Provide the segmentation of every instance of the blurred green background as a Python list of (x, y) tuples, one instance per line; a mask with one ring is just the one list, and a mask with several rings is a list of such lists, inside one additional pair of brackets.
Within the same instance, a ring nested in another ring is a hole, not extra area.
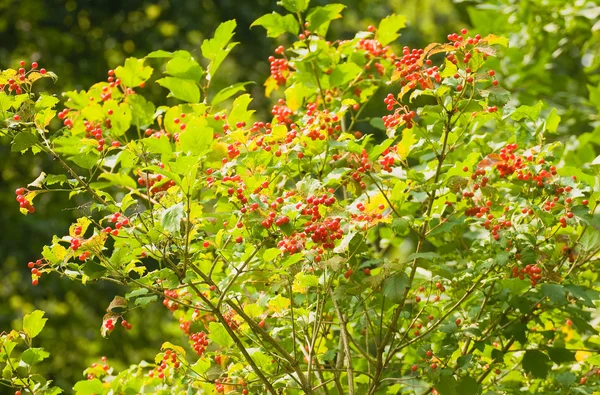
[[(238, 23), (236, 40), (241, 42), (222, 67), (221, 80), (214, 82), (223, 86), (239, 81), (256, 81), (252, 93), (258, 98), (254, 104), (260, 115), (268, 112), (261, 87), (269, 72), (268, 57), (276, 46), (292, 39), (288, 37), (279, 42), (267, 39), (262, 28), (248, 28), (255, 19), (271, 11), (285, 12), (274, 1), (212, 0), (19, 0), (0, 0), (0, 68), (17, 67), (20, 60), (34, 61), (59, 75), (58, 83), (44, 87), (57, 94), (66, 90), (83, 89), (106, 78), (106, 71), (120, 64), (129, 56), (141, 57), (156, 49), (172, 50), (185, 49), (200, 58), (199, 45), (223, 20), (236, 19)], [(570, 163), (579, 164), (593, 160), (600, 150), (600, 1), (550, 0), (497, 0), (475, 1), (425, 0), (347, 0), (344, 18), (332, 24), (328, 37), (343, 40), (392, 13), (407, 15), (409, 24), (396, 46), (423, 47), (433, 41), (444, 41), (447, 34), (464, 27), (483, 35), (490, 33), (510, 38), (510, 45), (494, 64), (503, 86), (516, 94), (513, 104), (535, 104), (540, 99), (557, 109), (562, 118), (558, 139), (579, 139), (579, 146), (568, 153)], [(37, 202), (35, 216), (22, 216), (14, 199), (14, 190), (34, 180), (42, 170), (50, 173), (55, 166), (51, 160), (12, 153), (7, 140), (0, 144), (0, 331), (19, 326), (22, 315), (35, 309), (44, 309), (50, 319), (46, 330), (36, 341), (52, 353), (51, 358), (40, 365), (41, 373), (52, 379), (68, 393), (85, 368), (105, 354), (117, 369), (143, 359), (153, 359), (163, 340), (183, 344), (185, 339), (165, 308), (159, 304), (130, 314), (129, 320), (135, 327), (130, 333), (118, 328), (108, 341), (100, 337), (101, 316), (113, 296), (124, 292), (113, 284), (91, 283), (84, 287), (56, 276), (42, 277), (39, 287), (31, 287), (27, 262), (38, 258), (42, 247), (55, 234), (64, 234), (72, 220), (80, 213), (76, 208), (81, 202), (68, 200), (66, 195), (44, 195)], [(312, 0), (311, 5), (323, 5), (329, 2)], [(0, 394), (13, 392), (0, 387)]]

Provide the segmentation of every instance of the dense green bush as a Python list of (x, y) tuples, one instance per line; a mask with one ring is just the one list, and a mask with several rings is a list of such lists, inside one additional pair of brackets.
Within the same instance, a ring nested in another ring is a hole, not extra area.
[[(286, 34), (298, 38), (290, 46), (278, 46), (270, 58), (271, 74), (264, 84), (266, 96), (272, 100), (271, 120), (256, 120), (245, 81), (217, 91), (211, 83), (232, 48), (236, 21), (223, 22), (201, 46), (202, 61), (185, 51), (155, 51), (143, 58), (130, 58), (87, 91), (67, 91), (63, 110), (56, 111), (59, 99), (46, 93), (33, 93), (33, 83), (56, 75), (34, 64), (1, 72), (0, 132), (11, 139), (11, 150), (52, 158), (60, 171), (43, 173), (15, 193), (21, 213), (35, 216), (35, 203), (45, 195), (68, 194), (81, 214), (65, 233), (56, 235), (29, 265), (34, 286), (52, 272), (94, 288), (99, 281), (116, 283), (126, 291), (112, 300), (100, 325), (102, 336), (137, 328), (127, 321), (131, 311), (162, 301), (188, 339), (186, 346), (166, 337), (155, 358), (118, 371), (105, 360), (91, 366), (74, 388), (76, 393), (316, 393), (363, 394), (592, 393), (598, 389), (598, 335), (593, 314), (599, 296), (596, 270), (600, 243), (598, 160), (593, 154), (573, 160), (586, 136), (562, 138), (560, 125), (570, 112), (537, 104), (517, 105), (492, 65), (515, 66), (502, 60), (504, 50), (516, 57), (521, 47), (506, 49), (508, 38), (463, 30), (422, 49), (391, 48), (407, 18), (392, 14), (348, 40), (326, 41), (330, 21), (340, 18), (345, 6), (336, 3), (309, 8), (307, 1), (283, 1), (287, 14), (270, 13), (253, 22), (273, 38)], [(44, 326), (43, 312), (37, 311), (24, 318), (23, 330), (4, 334), (1, 345), (2, 383), (24, 393), (49, 394), (61, 392), (31, 368), (50, 356), (34, 340)], [(163, 87), (169, 92), (167, 101), (153, 99)], [(55, 115), (63, 122), (59, 129), (49, 127)], [(143, 328), (163, 324), (149, 321), (136, 323)]]

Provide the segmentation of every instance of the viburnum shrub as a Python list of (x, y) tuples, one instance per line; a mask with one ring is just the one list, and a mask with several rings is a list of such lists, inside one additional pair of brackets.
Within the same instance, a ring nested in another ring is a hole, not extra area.
[[(577, 178), (560, 158), (566, 147), (555, 134), (560, 119), (553, 109), (542, 118), (543, 104), (515, 107), (497, 75), (485, 64), (507, 40), (493, 35), (482, 37), (465, 29), (423, 49), (393, 46), (406, 19), (393, 14), (347, 40), (328, 41), (325, 37), (331, 21), (340, 17), (344, 5), (332, 4), (308, 9), (307, 1), (282, 0), (288, 14), (270, 13), (253, 22), (274, 38), (289, 33), (297, 40), (274, 50), (264, 90), (272, 102), (272, 117), (257, 120), (243, 81), (216, 92), (210, 82), (233, 47), (235, 21), (226, 21), (201, 45), (202, 62), (185, 51), (156, 51), (141, 59), (130, 58), (87, 91), (67, 92), (58, 115), (63, 127), (49, 128), (61, 100), (45, 93), (32, 94), (32, 84), (39, 78), (55, 76), (34, 66), (2, 71), (0, 97), (2, 133), (12, 137), (12, 150), (50, 156), (64, 168), (63, 174), (44, 174), (15, 192), (22, 213), (35, 215), (35, 197), (44, 193), (68, 193), (80, 202), (80, 218), (42, 250), (38, 261), (29, 263), (33, 286), (54, 272), (83, 283), (108, 280), (128, 287), (128, 294), (115, 296), (100, 326), (102, 336), (131, 327), (126, 318), (131, 309), (162, 301), (189, 341), (179, 345), (167, 338), (154, 359), (117, 373), (105, 362), (88, 368), (74, 389), (79, 394), (194, 393), (261, 394), (514, 394), (519, 393), (590, 394), (600, 388), (598, 323), (591, 318), (599, 299), (597, 267), (600, 247), (597, 166), (580, 168)], [(48, 356), (41, 348), (32, 348), (30, 326), (43, 327), (41, 311), (26, 319), (23, 331), (3, 335), (0, 352), (4, 382), (22, 393), (51, 394), (60, 393), (30, 368)], [(167, 89), (168, 99), (154, 104), (143, 96), (152, 83)]]

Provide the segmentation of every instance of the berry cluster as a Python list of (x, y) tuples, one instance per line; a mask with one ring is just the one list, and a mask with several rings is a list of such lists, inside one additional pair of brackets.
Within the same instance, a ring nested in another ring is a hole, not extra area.
[(16, 200), (19, 204), (20, 208), (26, 210), (30, 213), (34, 213), (35, 212), (35, 208), (33, 206), (31, 201), (27, 199), (27, 197), (26, 192), (30, 192), (27, 189), (23, 188), (18, 188), (15, 192), (16, 196)]
[(394, 153), (395, 149), (393, 148), (386, 148), (382, 153), (379, 162), (383, 171), (390, 172), (392, 171), (392, 166), (394, 166), (396, 158), (396, 156)]
[(399, 103), (396, 99), (393, 94), (389, 93), (384, 100), (387, 110), (392, 111), (395, 105), (399, 105), (396, 109), (393, 114), (386, 115), (382, 117), (382, 121), (384, 122), (384, 126), (388, 129), (394, 128), (398, 126), (402, 123), (404, 123), (407, 129), (411, 129), (413, 125), (413, 120), (416, 115), (416, 112), (411, 110), (406, 106)]
[(360, 156), (355, 154), (351, 155), (349, 161), (348, 165), (351, 169), (355, 169), (351, 175), (352, 179), (358, 183), (361, 189), (366, 189), (366, 185), (363, 179), (364, 175), (372, 169), (372, 166), (369, 160), (369, 157), (366, 149), (362, 149)]
[(193, 343), (192, 347), (197, 354), (198, 356), (202, 356), (204, 353), (209, 343), (208, 341), (207, 334), (204, 332), (198, 332), (194, 333), (189, 336), (189, 340)]
[(105, 376), (110, 373), (111, 367), (107, 364), (107, 359), (104, 355), (101, 359), (102, 363), (101, 364), (97, 363), (93, 363), (89, 368), (85, 370), (84, 375), (85, 373), (88, 380), (92, 380), (95, 378), (100, 378)]
[(28, 267), (31, 271), (32, 277), (32, 281), (31, 281), (33, 286), (37, 286), (39, 282), (39, 278), (40, 278), (42, 274), (39, 269), (43, 264), (43, 261), (40, 259), (34, 262), (32, 261), (28, 262)]
[(139, 177), (138, 177), (137, 181), (140, 186), (148, 186), (150, 194), (156, 194), (160, 192), (163, 192), (176, 185), (175, 181), (168, 178), (161, 174), (153, 174), (145, 172), (139, 171), (138, 172)]
[(358, 47), (368, 53), (364, 56), (368, 59), (373, 58), (386, 58), (394, 56), (391, 52), (389, 46), (383, 46), (378, 40), (374, 39), (361, 38), (358, 43)]
[[(394, 64), (397, 72), (402, 79), (400, 84), (414, 90), (418, 85), (423, 89), (433, 88), (433, 83), (432, 78), (437, 83), (441, 82), (441, 78), (438, 66), (429, 67), (433, 63), (429, 58), (423, 62), (423, 56), (425, 56), (423, 49), (411, 49), (406, 46), (403, 49), (403, 56), (398, 60)], [(423, 63), (427, 66), (423, 69)]]
[(302, 130), (303, 134), (310, 138), (312, 140), (324, 140), (329, 137), (335, 138), (335, 133), (341, 131), (341, 127), (339, 117), (334, 114), (330, 114), (328, 110), (318, 111), (316, 103), (309, 103), (307, 106), (307, 114), (308, 118), (306, 122), (306, 126)]
[[(3, 91), (5, 87), (8, 87), (9, 94), (14, 92), (15, 94), (19, 95), (23, 93), (23, 85), (28, 83), (28, 77), (31, 73), (36, 72), (43, 76), (47, 74), (47, 72), (44, 68), (37, 70), (38, 66), (39, 66), (37, 62), (31, 62), (31, 68), (28, 72), (25, 68), (25, 61), (20, 61), (19, 63), (20, 67), (17, 71), (16, 79), (14, 78), (9, 78), (6, 84), (0, 84), (0, 91)], [(19, 121), (18, 114), (15, 118), (15, 121)], [(30, 82), (33, 80), (29, 80), (29, 84)]]
[(152, 378), (155, 376), (161, 380), (165, 378), (165, 372), (173, 374), (176, 369), (180, 368), (181, 364), (179, 360), (176, 352), (168, 348), (163, 355), (161, 362), (153, 370), (148, 373), (148, 376)]
[(290, 124), (294, 121), (290, 118), (293, 113), (289, 107), (287, 107), (285, 102), (283, 99), (279, 99), (277, 104), (274, 105), (271, 111), (271, 113), (280, 124)]
[[(270, 64), (270, 71), (271, 75), (274, 79), (278, 85), (285, 85), (289, 71), (289, 64), (286, 58), (277, 58), (274, 56), (269, 56), (268, 60)], [(282, 46), (280, 46), (274, 51), (276, 55), (283, 55), (285, 48)]]

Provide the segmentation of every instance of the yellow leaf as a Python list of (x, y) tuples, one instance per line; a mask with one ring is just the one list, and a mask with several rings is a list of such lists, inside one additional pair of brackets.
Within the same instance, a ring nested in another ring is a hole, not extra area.
[(415, 141), (414, 135), (411, 129), (403, 129), (403, 136), (400, 142), (397, 146), (396, 152), (401, 159), (405, 160), (408, 156)]
[(108, 237), (106, 233), (100, 233), (92, 236), (88, 240), (81, 244), (80, 249), (82, 251), (90, 251), (93, 253), (97, 254), (101, 252), (104, 246), (104, 244), (107, 238)]
[(575, 357), (576, 361), (581, 362), (588, 358), (592, 355), (591, 352), (583, 351), (578, 351), (575, 353)]
[(71, 225), (69, 229), (69, 235), (74, 238), (78, 236), (75, 232), (76, 227), (81, 227), (81, 231), (79, 236), (80, 236), (84, 235), (88, 227), (91, 223), (91, 221), (86, 217), (80, 217), (82, 218), (78, 218), (76, 223)]
[(489, 45), (493, 45), (498, 44), (503, 46), (506, 47), (508, 46), (508, 39), (505, 37), (500, 37), (493, 34), (489, 34), (489, 35), (483, 38), (482, 41), (486, 41)]
[(164, 342), (161, 347), (161, 350), (170, 349), (183, 356), (185, 356), (186, 352), (182, 347), (175, 345), (169, 342)]
[(564, 340), (567, 342), (574, 338), (574, 331), (572, 327), (567, 325), (564, 325), (561, 329), (561, 331), (564, 335)]
[(265, 95), (268, 99), (269, 98), (272, 92), (278, 88), (278, 84), (276, 80), (271, 76), (266, 80), (264, 84), (265, 88)]
[(289, 109), (293, 112), (299, 109), (302, 105), (306, 88), (300, 84), (295, 83), (285, 90), (286, 102)]
[(284, 297), (278, 294), (275, 298), (271, 299), (268, 303), (269, 308), (274, 312), (277, 313), (287, 309), (290, 305), (291, 304), (290, 299)]
[(304, 286), (303, 286), (296, 281), (295, 280), (292, 286), (292, 292), (296, 293), (305, 294), (307, 293), (308, 288)]

